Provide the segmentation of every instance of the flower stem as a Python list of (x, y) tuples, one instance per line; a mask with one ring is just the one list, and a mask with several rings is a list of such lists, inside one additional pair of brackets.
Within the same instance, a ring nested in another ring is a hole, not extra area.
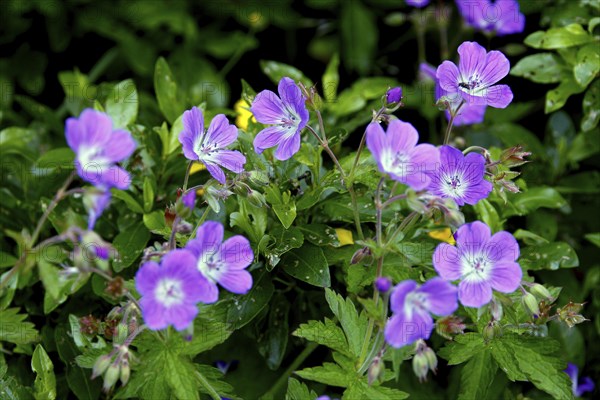
[(170, 250), (174, 250), (176, 246), (175, 240), (176, 238), (177, 225), (178, 225), (180, 221), (180, 217), (176, 216), (175, 220), (173, 221), (171, 234), (169, 240), (169, 248)]
[(183, 185), (182, 190), (184, 192), (186, 192), (188, 183), (189, 177), (191, 170), (192, 167), (194, 163), (194, 161), (189, 161), (186, 171)]
[(269, 391), (260, 398), (264, 400), (273, 399), (287, 382), (288, 379), (292, 374), (305, 360), (318, 346), (318, 344), (313, 342), (309, 342), (306, 347), (296, 358), (288, 368), (278, 379)]
[(464, 104), (464, 100), (463, 100), (454, 112), (450, 112), (450, 119), (448, 123), (447, 127), (443, 144), (448, 144), (450, 138), (450, 134), (452, 129), (455, 118), (458, 114), (459, 111)]
[(211, 208), (207, 204), (207, 207), (202, 215), (190, 237), (191, 238), (196, 237), (196, 235), (197, 231), (206, 219)]
[(200, 381), (202, 385), (207, 391), (213, 400), (221, 400), (221, 397), (218, 392), (214, 389), (203, 375), (197, 370), (195, 370), (195, 371), (197, 377)]

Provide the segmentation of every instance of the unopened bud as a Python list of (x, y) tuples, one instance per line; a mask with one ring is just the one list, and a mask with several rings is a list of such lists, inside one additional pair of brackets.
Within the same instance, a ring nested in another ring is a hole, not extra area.
[(548, 290), (547, 288), (540, 284), (536, 283), (530, 287), (530, 292), (536, 296), (545, 299), (551, 299), (553, 298), (551, 294)]
[(247, 198), (250, 203), (256, 207), (262, 208), (266, 205), (266, 201), (264, 195), (261, 193), (255, 190), (250, 190), (248, 194), (247, 193)]
[(538, 300), (536, 299), (534, 295), (528, 292), (523, 295), (522, 299), (522, 303), (525, 310), (535, 318), (538, 318), (540, 313)]
[(392, 285), (392, 283), (390, 279), (386, 277), (378, 277), (375, 281), (375, 286), (378, 291), (382, 293), (385, 293), (389, 291)]
[(194, 227), (193, 225), (186, 221), (180, 220), (176, 228), (176, 232), (185, 235), (190, 233), (193, 231)]
[(175, 210), (173, 206), (167, 206), (165, 210), (164, 217), (165, 219), (165, 223), (168, 227), (172, 227), (172, 225), (176, 216), (176, 214)]
[(119, 378), (120, 374), (120, 365), (118, 364), (112, 363), (106, 371), (104, 375), (103, 389), (106, 393), (113, 387)]
[(527, 152), (523, 151), (523, 146), (516, 146), (506, 150), (501, 154), (500, 159), (503, 164), (509, 167), (519, 166), (528, 162), (525, 158), (531, 155), (531, 152)]
[(378, 380), (384, 371), (384, 366), (379, 357), (375, 357), (370, 367), (369, 366), (367, 377), (368, 375), (368, 382), (369, 386), (373, 384), (374, 382)]
[(352, 265), (361, 263), (364, 264), (369, 264), (372, 259), (372, 255), (371, 250), (367, 247), (363, 247), (355, 252), (352, 257), (350, 261)]
[(106, 354), (99, 357), (96, 361), (93, 366), (91, 379), (94, 379), (99, 376), (103, 374), (107, 369), (111, 363), (112, 358), (110, 355)]
[(425, 381), (429, 370), (429, 362), (425, 354), (418, 352), (413, 358), (412, 364), (413, 370), (416, 376), (419, 380), (421, 382)]
[(435, 352), (429, 347), (427, 347), (423, 352), (428, 362), (428, 366), (431, 371), (435, 374), (437, 370), (438, 361)]
[(451, 340), (453, 335), (462, 334), (464, 333), (464, 329), (466, 329), (466, 326), (461, 318), (457, 316), (449, 316), (438, 319), (436, 323), (436, 332), (445, 338)]
[(402, 93), (403, 95), (402, 88), (400, 87), (396, 87), (389, 89), (386, 94), (386, 102), (388, 105), (391, 104), (399, 103), (402, 99)]
[(487, 342), (497, 337), (502, 336), (502, 328), (498, 322), (496, 321), (490, 321), (483, 330), (483, 337), (486, 342)]
[(124, 359), (121, 363), (120, 376), (120, 380), (122, 385), (125, 386), (128, 381), (130, 377), (131, 372), (128, 360)]
[(493, 298), (491, 302), (489, 307), (492, 318), (497, 321), (501, 320), (503, 316), (503, 307), (501, 303), (495, 298)]

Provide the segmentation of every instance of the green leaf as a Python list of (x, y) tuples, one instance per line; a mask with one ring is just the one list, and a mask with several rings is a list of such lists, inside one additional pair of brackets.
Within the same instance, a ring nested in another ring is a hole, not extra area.
[(194, 320), (194, 333), (191, 341), (182, 340), (177, 343), (180, 345), (182, 355), (186, 355), (195, 356), (211, 349), (227, 340), (233, 331), (229, 324), (204, 317), (201, 315)]
[(54, 373), (54, 366), (51, 360), (42, 346), (38, 344), (33, 353), (31, 364), (31, 368), (36, 374), (36, 378), (34, 384), (35, 391), (34, 395), (37, 400), (45, 399), (50, 400), (54, 400), (56, 397), (56, 379)]
[(544, 112), (547, 114), (557, 110), (563, 107), (568, 99), (571, 95), (581, 93), (586, 87), (579, 85), (571, 75), (566, 75), (558, 87), (547, 92)]
[(600, 54), (599, 43), (590, 43), (580, 48), (577, 53), (577, 61), (574, 67), (573, 71), (575, 79), (580, 85), (586, 87), (596, 76), (600, 70)]
[(571, 380), (563, 371), (566, 365), (555, 353), (560, 349), (560, 345), (554, 339), (537, 337), (530, 338), (513, 335), (506, 335), (494, 341), (490, 346), (494, 359), (511, 380), (530, 381), (539, 389), (546, 392), (556, 399), (572, 399)]
[(579, 266), (579, 259), (574, 249), (568, 244), (564, 242), (555, 242), (526, 247), (522, 249), (519, 261), (522, 267), (531, 270), (536, 270), (545, 269), (556, 270), (560, 268), (573, 268)]
[[(582, 106), (584, 115), (581, 121), (581, 129), (584, 131), (589, 131), (596, 127), (600, 120), (600, 80), (595, 80), (588, 88), (584, 96)], [(596, 152), (600, 148), (597, 144), (600, 140), (598, 140), (598, 133), (597, 130), (594, 134), (596, 145)]]
[(307, 87), (312, 86), (312, 81), (304, 75), (301, 71), (294, 67), (290, 65), (284, 63), (273, 61), (268, 61), (260, 60), (260, 66), (264, 74), (268, 76), (274, 84), (278, 84), (280, 80), (284, 77), (288, 77), (295, 81), (296, 83), (301, 82)]
[(293, 333), (294, 336), (298, 336), (328, 347), (343, 354), (348, 354), (348, 345), (344, 333), (340, 327), (335, 323), (326, 317), (324, 322), (311, 320), (307, 323), (301, 324)]
[[(167, 382), (176, 398), (183, 400), (199, 399), (199, 383), (196, 377), (194, 364), (187, 357), (178, 357), (175, 353), (168, 351), (164, 351), (165, 359), (163, 363), (152, 363), (157, 371), (161, 373), (165, 372)], [(163, 365), (165, 368), (156, 368), (157, 365)]]
[(499, 124), (495, 124), (489, 128), (489, 133), (501, 140), (504, 145), (509, 146), (523, 145), (526, 151), (530, 151), (539, 156), (544, 155), (546, 150), (536, 135), (527, 129), (518, 124), (512, 123), (501, 123)]
[(230, 216), (230, 226), (232, 227), (237, 226), (244, 231), (253, 243), (258, 244), (262, 238), (265, 232), (267, 224), (266, 208), (256, 207), (249, 203), (245, 198), (238, 196), (239, 211), (233, 212)]
[(560, 208), (566, 206), (567, 204), (566, 200), (562, 197), (556, 189), (548, 187), (534, 187), (522, 193), (517, 193), (512, 201), (515, 210), (512, 210), (507, 208), (503, 214), (504, 217), (515, 215), (525, 215), (539, 208)]
[(138, 96), (135, 84), (131, 79), (127, 79), (116, 84), (109, 95), (106, 101), (106, 112), (112, 117), (114, 128), (124, 128), (134, 123), (137, 117), (138, 109)]
[(152, 209), (154, 202), (154, 189), (152, 181), (149, 177), (145, 177), (144, 180), (143, 187), (144, 213), (149, 213)]
[(270, 235), (265, 235), (261, 240), (258, 247), (260, 252), (264, 254), (267, 257), (269, 264), (266, 269), (270, 270), (278, 264), (282, 255), (293, 249), (301, 247), (304, 242), (304, 236), (298, 228), (294, 227), (287, 229), (280, 225), (278, 225), (272, 229)]
[(318, 395), (314, 391), (310, 390), (306, 385), (293, 378), (288, 378), (288, 385), (285, 400), (312, 400), (316, 399)]
[(122, 200), (128, 208), (132, 211), (136, 213), (143, 214), (144, 210), (140, 204), (127, 192), (122, 190), (114, 189), (114, 187), (111, 191), (112, 196), (117, 199)]
[(309, 243), (305, 243), (300, 249), (294, 249), (285, 254), (280, 262), (285, 272), (294, 277), (315, 286), (323, 287), (327, 287), (331, 286), (329, 267), (326, 259), (323, 253), (322, 249)]
[[(582, 161), (599, 152), (600, 150), (600, 133), (596, 130), (593, 129), (586, 132), (582, 132), (576, 136), (568, 150), (568, 159), (574, 162)], [(596, 110), (593, 112), (600, 114), (600, 110)]]
[(327, 362), (320, 366), (311, 368), (307, 368), (295, 372), (296, 374), (304, 379), (310, 380), (329, 385), (339, 387), (347, 387), (350, 383), (350, 377), (347, 371), (344, 370), (336, 364)]
[(304, 235), (305, 239), (315, 245), (320, 246), (327, 246), (340, 247), (340, 243), (335, 229), (323, 224), (309, 224), (305, 225), (299, 225), (298, 228)]
[(585, 238), (596, 246), (599, 247), (600, 247), (600, 233), (590, 233), (583, 236), (585, 237)]
[(449, 365), (456, 365), (464, 363), (485, 349), (485, 346), (482, 335), (478, 333), (464, 333), (466, 334), (456, 336), (454, 341), (447, 342), (445, 346), (438, 353), (439, 356), (447, 360)]
[(409, 394), (396, 389), (383, 386), (369, 385), (364, 379), (359, 381), (353, 381), (343, 395), (342, 400), (368, 399), (387, 400), (400, 400), (408, 398)]
[(70, 171), (73, 169), (74, 153), (70, 148), (56, 148), (44, 153), (35, 163), (31, 168), (31, 174), (35, 177), (45, 178), (55, 174), (61, 173), (66, 171)]
[(62, 285), (60, 281), (59, 272), (59, 268), (54, 265), (46, 260), (45, 258), (41, 257), (38, 262), (38, 270), (40, 278), (43, 284), (46, 291), (52, 298), (56, 300), (60, 297), (62, 289)]
[(27, 318), (27, 314), (18, 314), (19, 308), (9, 308), (4, 310), (0, 310), (0, 341), (4, 341), (13, 343), (20, 345), (37, 342), (39, 340), (38, 331), (34, 328), (34, 324), (30, 322), (23, 322)]
[(159, 57), (155, 65), (154, 78), (154, 87), (159, 107), (169, 123), (173, 124), (176, 119), (182, 114), (185, 109), (185, 105), (181, 101), (181, 97), (178, 91), (177, 84), (166, 60), (162, 57)]
[(487, 224), (491, 229), (493, 233), (497, 232), (502, 230), (503, 226), (503, 220), (501, 220), (496, 209), (494, 207), (487, 199), (483, 199), (476, 203), (474, 207), (481, 221)]
[(265, 335), (259, 338), (258, 349), (261, 354), (265, 359), (268, 367), (272, 370), (277, 370), (281, 364), (287, 347), (289, 333), (288, 316), (290, 309), (290, 305), (285, 296), (280, 293), (274, 297), (272, 302), (273, 306), (269, 309), (268, 323)]
[(240, 329), (251, 321), (266, 307), (274, 292), (274, 287), (272, 282), (268, 273), (263, 269), (259, 274), (254, 276), (254, 283), (250, 291), (246, 294), (242, 296), (235, 296), (232, 300), (232, 304), (227, 313), (227, 322), (232, 324), (232, 329)]
[(354, 304), (349, 298), (345, 299), (330, 289), (326, 289), (325, 296), (328, 304), (333, 313), (339, 320), (347, 339), (350, 352), (357, 358), (360, 354), (366, 333), (368, 318), (364, 312), (359, 315)]
[(538, 31), (531, 34), (524, 40), (524, 43), (531, 47), (545, 49), (556, 49), (576, 46), (590, 42), (594, 40), (592, 35), (585, 31), (580, 24), (571, 24), (563, 27), (552, 28), (545, 32), (541, 31)]
[(377, 46), (378, 34), (375, 18), (371, 10), (364, 5), (359, 1), (352, 1), (350, 2), (343, 2), (340, 17), (340, 26), (343, 48), (344, 64), (351, 70), (357, 71), (360, 75), (365, 75), (370, 71)]
[(491, 386), (495, 377), (498, 367), (489, 350), (485, 350), (478, 353), (471, 358), (464, 367), (461, 372), (461, 381), (459, 399), (469, 400), (472, 399), (486, 399), (489, 395)]
[(538, 83), (555, 83), (560, 82), (564, 68), (564, 64), (556, 54), (552, 53), (539, 53), (522, 58), (511, 70), (509, 74), (516, 76), (522, 77)]
[(113, 269), (117, 273), (130, 266), (138, 257), (141, 254), (150, 238), (150, 233), (142, 221), (140, 221), (121, 232), (114, 238), (113, 245), (118, 253), (118, 258), (113, 261)]
[(339, 83), (339, 75), (338, 71), (339, 67), (339, 54), (335, 53), (331, 58), (328, 64), (325, 72), (322, 78), (322, 90), (326, 101), (331, 102), (335, 101), (337, 95), (337, 91)]

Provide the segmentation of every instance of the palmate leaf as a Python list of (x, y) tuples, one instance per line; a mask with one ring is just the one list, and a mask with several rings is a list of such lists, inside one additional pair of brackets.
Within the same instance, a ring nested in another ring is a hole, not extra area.
[(332, 320), (325, 318), (324, 322), (314, 320), (304, 324), (301, 324), (297, 330), (293, 332), (294, 337), (295, 335), (328, 347), (331, 349), (342, 353), (348, 355), (348, 344), (341, 328), (335, 324)]
[(347, 339), (350, 351), (354, 356), (359, 357), (361, 350), (362, 344), (366, 334), (368, 318), (364, 312), (359, 315), (353, 302), (349, 299), (345, 299), (331, 290), (326, 289), (325, 295), (328, 303), (333, 313), (339, 320)]
[(293, 378), (289, 378), (288, 383), (287, 392), (284, 400), (312, 400), (316, 399), (318, 395), (314, 391), (310, 390), (306, 385)]
[(0, 310), (0, 341), (10, 342), (16, 344), (26, 344), (35, 342), (39, 340), (38, 332), (34, 327), (33, 323), (23, 321), (27, 318), (27, 314), (18, 314), (19, 308), (10, 308), (5, 310)]
[(310, 368), (306, 368), (300, 371), (296, 371), (296, 374), (302, 378), (325, 384), (338, 387), (348, 387), (351, 382), (351, 373), (350, 373), (337, 364), (327, 362), (320, 366)]
[(498, 367), (489, 350), (485, 350), (479, 352), (469, 360), (461, 372), (461, 380), (459, 398), (464, 400), (477, 399), (487, 399), (490, 389), (495, 377)]

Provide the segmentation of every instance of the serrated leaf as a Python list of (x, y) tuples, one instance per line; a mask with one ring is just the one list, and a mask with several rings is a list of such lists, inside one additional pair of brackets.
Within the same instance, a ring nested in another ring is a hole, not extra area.
[(27, 314), (18, 314), (19, 308), (8, 308), (10, 309), (0, 310), (0, 341), (10, 342), (19, 345), (21, 345), (35, 342), (39, 340), (38, 332), (35, 328), (33, 323), (25, 321)]
[(449, 365), (456, 365), (461, 364), (469, 360), (480, 352), (484, 350), (485, 346), (482, 335), (478, 333), (464, 333), (466, 334), (456, 336), (454, 341), (445, 343), (447, 344), (438, 353), (439, 356), (447, 360)]
[(316, 399), (318, 395), (314, 391), (310, 390), (306, 385), (293, 378), (288, 378), (288, 385), (285, 400), (312, 400)]
[(382, 386), (372, 386), (363, 380), (358, 381), (354, 381), (343, 394), (342, 400), (368, 399), (387, 400), (400, 400), (408, 398), (409, 394), (396, 389)]
[(142, 221), (140, 221), (121, 232), (114, 238), (113, 245), (118, 253), (118, 258), (114, 260), (113, 265), (114, 272), (119, 272), (128, 267), (135, 261), (145, 248), (150, 238), (150, 233)]
[(40, 400), (44, 399), (53, 400), (56, 398), (56, 380), (54, 372), (54, 365), (46, 352), (42, 346), (38, 344), (35, 349), (32, 356), (31, 367), (36, 374), (36, 378), (34, 384), (35, 391), (34, 394), (36, 400)]
[(252, 242), (258, 244), (263, 236), (267, 226), (267, 217), (266, 208), (256, 207), (249, 203), (245, 198), (238, 196), (239, 211), (235, 212), (230, 215), (230, 227), (237, 226), (244, 231)]
[(465, 400), (478, 399), (485, 399), (487, 398), (498, 368), (489, 350), (485, 350), (474, 355), (467, 363), (461, 371), (461, 381), (459, 399)]
[(339, 387), (347, 387), (350, 383), (350, 378), (349, 373), (336, 364), (327, 362), (320, 366), (311, 368), (307, 368), (295, 372), (296, 374), (304, 379), (310, 380), (329, 385)]
[(309, 243), (305, 243), (300, 249), (293, 249), (284, 255), (280, 263), (286, 273), (298, 279), (318, 287), (327, 287), (331, 286), (329, 267), (326, 259), (323, 253), (322, 249)]
[(366, 333), (367, 323), (368, 318), (363, 312), (359, 315), (354, 304), (349, 298), (345, 299), (330, 289), (326, 289), (325, 296), (331, 310), (340, 322), (345, 334), (349, 345), (349, 349), (352, 354), (357, 357), (359, 356)]
[(293, 333), (294, 336), (298, 336), (325, 346), (344, 354), (348, 354), (348, 345), (344, 333), (340, 327), (328, 318), (324, 318), (324, 322), (311, 320), (307, 323), (301, 324)]

